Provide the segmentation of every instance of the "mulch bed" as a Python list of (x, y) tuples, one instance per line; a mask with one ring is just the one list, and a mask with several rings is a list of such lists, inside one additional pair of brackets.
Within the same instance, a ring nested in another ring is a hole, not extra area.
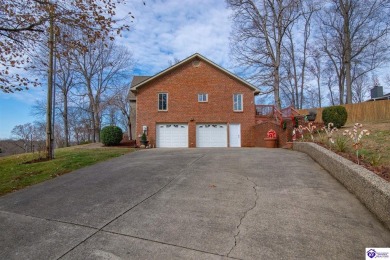
[(123, 147), (132, 148), (136, 148), (138, 147), (136, 142), (137, 141), (133, 140), (122, 139), (122, 140), (118, 146), (116, 147)]

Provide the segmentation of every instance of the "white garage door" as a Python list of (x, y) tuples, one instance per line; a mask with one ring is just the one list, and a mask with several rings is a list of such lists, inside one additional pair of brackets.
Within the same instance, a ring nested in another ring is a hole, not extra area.
[(157, 124), (156, 127), (156, 146), (161, 148), (164, 147), (168, 148), (169, 147), (175, 148), (178, 147), (188, 147), (188, 125), (186, 124)]
[(227, 147), (227, 125), (225, 124), (198, 124), (196, 127), (196, 146), (199, 147)]

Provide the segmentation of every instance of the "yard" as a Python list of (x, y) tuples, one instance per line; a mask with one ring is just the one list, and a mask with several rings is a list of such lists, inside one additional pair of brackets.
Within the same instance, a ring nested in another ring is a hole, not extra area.
[(50, 161), (32, 162), (38, 158), (38, 154), (34, 154), (30, 153), (14, 155), (0, 158), (0, 195), (2, 195), (41, 182), (86, 166), (87, 166), (134, 151), (135, 150), (130, 148), (110, 147), (100, 147), (96, 145), (80, 145), (72, 147), (56, 149), (55, 152), (55, 159)]

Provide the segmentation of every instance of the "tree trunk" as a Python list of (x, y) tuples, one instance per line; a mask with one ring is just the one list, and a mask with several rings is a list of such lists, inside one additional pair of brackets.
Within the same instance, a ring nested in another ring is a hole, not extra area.
[[(352, 86), (351, 67), (351, 47), (350, 40), (348, 39), (346, 39), (347, 44), (346, 42), (347, 47), (345, 52), (345, 73), (346, 93), (346, 104), (351, 104), (352, 102)], [(348, 36), (345, 37), (349, 37), (349, 33), (348, 32)]]
[(68, 100), (67, 93), (64, 93), (64, 108), (63, 115), (64, 125), (65, 143), (65, 147), (69, 147), (69, 133), (68, 116)]
[(306, 44), (305, 44), (303, 57), (302, 68), (301, 76), (300, 97), (300, 104), (298, 108), (301, 109), (302, 109), (303, 105), (304, 95), (304, 89), (305, 79), (306, 61)]
[(53, 11), (54, 6), (50, 5), (50, 15), (49, 38), (48, 45), (49, 49), (49, 53), (48, 76), (48, 89), (47, 98), (46, 133), (46, 158), (49, 160), (53, 159), (53, 149), (52, 142), (53, 144), (52, 125), (52, 118), (53, 86), (53, 77), (54, 69), (53, 71), (54, 57), (54, 22)]
[(344, 67), (340, 69), (340, 75), (338, 76), (339, 82), (339, 103), (340, 105), (344, 104), (345, 87), (345, 79), (344, 72), (345, 74), (345, 69)]
[(95, 115), (93, 109), (92, 111), (92, 106), (91, 108), (91, 123), (89, 127), (88, 131), (90, 134), (90, 129), (92, 129), (92, 142), (96, 143), (94, 142), (96, 142), (95, 127)]
[(276, 107), (280, 110), (281, 108), (280, 91), (279, 87), (280, 83), (279, 66), (275, 66), (274, 69), (274, 82), (273, 86), (274, 90), (274, 95), (275, 103)]
[(130, 119), (130, 114), (127, 118), (128, 122), (128, 138), (129, 140), (133, 140), (131, 128), (132, 125)]
[[(317, 79), (318, 95), (319, 106), (320, 108), (322, 107), (321, 98), (321, 88), (320, 77), (321, 77), (319, 73)], [(317, 72), (320, 73), (320, 71)]]
[(351, 61), (352, 53), (351, 42), (350, 29), (349, 18), (350, 20), (349, 14), (350, 8), (351, 8), (347, 0), (345, 4), (342, 0), (340, 0), (340, 6), (342, 11), (343, 21), (343, 27), (344, 45), (345, 51), (344, 60), (345, 72), (346, 94), (346, 102), (344, 103), (348, 104), (352, 103), (352, 89), (351, 68)]
[(94, 111), (94, 133), (95, 141), (93, 142), (100, 142), (100, 117), (98, 112)]

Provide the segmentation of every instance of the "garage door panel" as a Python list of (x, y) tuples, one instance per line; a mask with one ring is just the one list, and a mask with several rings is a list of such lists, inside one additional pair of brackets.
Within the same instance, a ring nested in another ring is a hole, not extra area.
[(156, 127), (156, 146), (159, 147), (173, 148), (178, 147), (188, 147), (188, 125), (186, 124), (157, 124)]
[(227, 147), (227, 125), (225, 124), (200, 124), (198, 125), (197, 126), (196, 133), (197, 147)]

